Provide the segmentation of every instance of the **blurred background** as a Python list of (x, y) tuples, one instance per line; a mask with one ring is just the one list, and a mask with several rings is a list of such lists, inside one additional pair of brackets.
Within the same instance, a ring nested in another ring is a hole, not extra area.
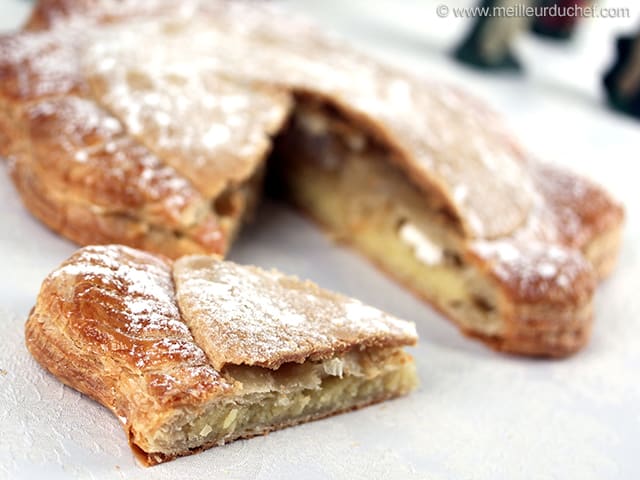
[[(363, 47), (368, 48), (396, 63), (404, 63), (413, 69), (417, 65), (430, 75), (446, 78), (482, 91), (482, 84), (497, 84), (507, 97), (523, 91), (521, 87), (526, 87), (526, 92), (552, 94), (571, 97), (575, 101), (597, 104), (604, 99), (601, 83), (603, 74), (615, 59), (615, 42), (618, 34), (636, 34), (640, 28), (640, 3), (632, 0), (601, 0), (590, 4), (596, 8), (623, 9), (629, 12), (628, 18), (578, 18), (573, 36), (566, 41), (550, 40), (523, 30), (514, 38), (513, 47), (525, 68), (521, 75), (496, 75), (474, 72), (454, 62), (450, 54), (463, 40), (478, 18), (455, 18), (454, 9), (471, 7), (489, 3), (508, 3), (524, 5), (528, 2), (483, 2), (476, 0), (352, 0), (348, 2), (337, 0), (284, 0), (277, 2), (313, 17), (318, 21), (348, 37)], [(450, 13), (444, 18), (438, 17), (437, 8), (445, 5)], [(587, 4), (590, 2), (559, 2), (558, 4)]]

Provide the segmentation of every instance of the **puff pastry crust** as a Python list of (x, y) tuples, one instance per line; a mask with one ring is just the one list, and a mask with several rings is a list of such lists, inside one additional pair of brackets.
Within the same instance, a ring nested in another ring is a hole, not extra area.
[(408, 393), (417, 383), (413, 359), (401, 349), (417, 341), (414, 324), (395, 319), (376, 309), (279, 272), (238, 265), (203, 255), (187, 256), (175, 261), (124, 246), (95, 246), (81, 249), (47, 277), (26, 325), (26, 345), (37, 361), (63, 382), (105, 405), (120, 419), (134, 451), (145, 464), (155, 464), (231, 441), (342, 412)]
[[(0, 39), (0, 135), (8, 141), (1, 154), (10, 157), (12, 176), (28, 208), (50, 227), (81, 244), (119, 242), (175, 257), (187, 253), (225, 253), (259, 194), (265, 163), (273, 148), (270, 162), (293, 202), (335, 235), (366, 253), (372, 260), (450, 317), (462, 330), (500, 350), (531, 355), (562, 356), (576, 351), (588, 341), (592, 321), (591, 302), (597, 281), (609, 272), (615, 261), (624, 214), (621, 206), (599, 187), (578, 176), (530, 158), (494, 113), (458, 89), (425, 80), (378, 63), (309, 25), (283, 17), (269, 7), (232, 2), (107, 1), (103, 0), (40, 0), (24, 32)], [(399, 194), (382, 201), (369, 198), (364, 179), (379, 190), (391, 190)], [(360, 190), (343, 187), (355, 178)], [(341, 209), (330, 203), (339, 200), (351, 208)], [(316, 151), (323, 152), (321, 162), (312, 161)]]

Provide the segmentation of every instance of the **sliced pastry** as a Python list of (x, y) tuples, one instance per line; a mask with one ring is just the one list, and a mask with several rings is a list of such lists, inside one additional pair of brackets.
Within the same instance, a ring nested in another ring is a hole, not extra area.
[(331, 235), (351, 245), (448, 316), (465, 332), (500, 350), (530, 355), (563, 356), (580, 349), (588, 339), (592, 322), (592, 298), (597, 281), (613, 269), (624, 215), (622, 207), (599, 186), (562, 169), (541, 163), (525, 152), (494, 113), (456, 88), (431, 82), (375, 61), (313, 27), (252, 2), (185, 1), (40, 0), (24, 32), (0, 38), (0, 152), (10, 159), (12, 177), (28, 209), (53, 229), (81, 244), (118, 242), (175, 257), (189, 253), (226, 253), (243, 220), (251, 214), (267, 175), (274, 189), (323, 226)]
[(144, 464), (155, 464), (225, 443), (351, 410), (409, 393), (417, 384), (414, 361), (401, 347), (416, 343), (415, 327), (360, 302), (319, 288), (315, 284), (275, 272), (236, 264), (205, 255), (187, 256), (175, 261), (124, 246), (97, 246), (82, 248), (46, 278), (26, 326), (26, 346), (39, 363), (66, 384), (105, 405), (120, 419), (134, 451)]

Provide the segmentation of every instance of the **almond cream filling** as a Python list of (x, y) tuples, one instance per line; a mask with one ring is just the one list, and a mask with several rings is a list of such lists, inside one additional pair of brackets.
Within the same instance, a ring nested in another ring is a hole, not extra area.
[(408, 245), (413, 249), (414, 254), (418, 260), (428, 265), (435, 265), (440, 264), (443, 260), (443, 251), (442, 247), (435, 244), (424, 231), (420, 229), (412, 223), (407, 222), (400, 227), (398, 233), (399, 237)]
[(398, 348), (385, 349), (375, 349), (352, 352), (319, 362), (307, 362), (300, 364), (285, 364), (276, 370), (247, 366), (226, 366), (222, 372), (236, 387), (233, 395), (212, 402), (199, 409), (179, 409), (173, 412), (156, 431), (147, 433), (136, 443), (147, 452), (168, 455), (204, 445), (223, 444), (236, 438), (257, 434), (282, 426), (298, 423), (407, 393), (416, 386), (415, 366), (407, 354)]
[[(465, 262), (464, 242), (455, 219), (447, 211), (442, 199), (416, 187), (394, 163), (391, 152), (376, 144), (375, 139), (368, 136), (363, 150), (351, 148), (349, 139), (357, 133), (353, 125), (329, 109), (311, 101), (298, 105), (290, 129), (276, 144), (275, 162), (289, 199), (321, 223), (338, 239), (353, 245), (373, 259), (375, 263), (450, 316), (463, 328), (486, 335), (499, 335), (504, 327), (498, 308), (498, 291), (475, 268)], [(315, 118), (319, 116), (324, 116), (322, 123)]]

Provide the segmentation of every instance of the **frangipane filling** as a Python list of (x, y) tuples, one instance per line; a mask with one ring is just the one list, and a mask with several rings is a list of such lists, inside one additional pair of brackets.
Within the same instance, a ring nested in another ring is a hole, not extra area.
[(399, 348), (356, 350), (322, 361), (297, 364), (285, 364), (275, 370), (250, 366), (226, 366), (222, 373), (237, 386), (234, 395), (218, 399), (198, 409), (180, 410), (170, 418), (152, 435), (147, 437), (147, 445), (140, 445), (145, 451), (162, 453), (168, 455), (204, 445), (221, 444), (236, 438), (255, 435), (285, 425), (291, 425), (407, 393), (415, 387), (415, 366), (408, 355)]
[(352, 244), (369, 256), (384, 270), (390, 272), (419, 295), (434, 303), (439, 309), (457, 319), (464, 327), (490, 335), (500, 334), (502, 326), (497, 310), (496, 294), (492, 286), (465, 262), (459, 225), (437, 196), (418, 189), (395, 164), (391, 152), (368, 135), (355, 129), (352, 123), (333, 108), (312, 99), (301, 98), (287, 130), (276, 141), (272, 161), (275, 180), (286, 192), (288, 198), (325, 226), (338, 238)]

